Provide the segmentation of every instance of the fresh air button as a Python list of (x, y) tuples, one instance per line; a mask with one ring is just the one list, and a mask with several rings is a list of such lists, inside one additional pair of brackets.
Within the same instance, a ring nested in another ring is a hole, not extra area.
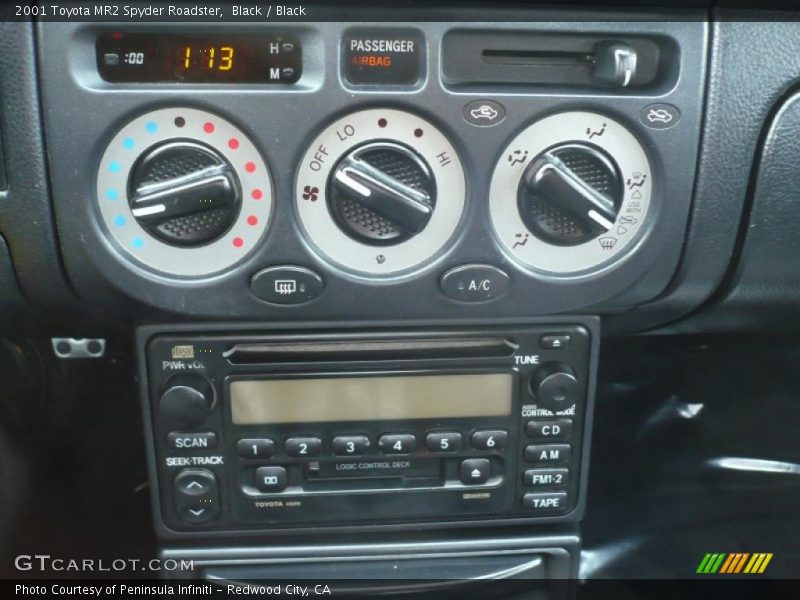
[(409, 454), (414, 452), (416, 447), (416, 437), (412, 434), (387, 434), (380, 437), (378, 445), (382, 452), (388, 454)]
[(458, 432), (434, 432), (426, 435), (425, 440), (425, 446), (429, 452), (455, 452), (460, 450), (462, 446), (462, 435)]
[(451, 269), (442, 275), (440, 282), (440, 286), (443, 293), (452, 299), (467, 302), (485, 302), (497, 299), (505, 294), (509, 290), (510, 278), (506, 273), (497, 267), (485, 264), (466, 264)]
[(285, 444), (285, 452), (289, 457), (298, 458), (315, 457), (320, 453), (322, 445), (322, 440), (318, 437), (291, 437), (286, 439)]
[(215, 432), (207, 431), (209, 432), (170, 432), (167, 436), (167, 441), (169, 448), (177, 450), (199, 450), (217, 448), (217, 436)]
[(279, 492), (283, 490), (287, 487), (287, 470), (283, 467), (275, 466), (257, 467), (255, 474), (255, 484), (258, 489), (263, 492)]
[(554, 493), (529, 493), (524, 495), (522, 501), (523, 507), (534, 512), (553, 512), (562, 511), (567, 508), (567, 493), (563, 492), (556, 492)]
[(562, 469), (530, 469), (525, 471), (523, 475), (523, 484), (527, 487), (532, 487), (536, 488), (547, 487), (563, 486), (567, 484), (569, 479), (569, 469), (564, 468)]
[(558, 463), (568, 461), (571, 457), (571, 446), (567, 444), (544, 444), (542, 445), (528, 445), (524, 452), (525, 460), (529, 462), (540, 463)]
[(346, 33), (342, 42), (342, 63), (344, 80), (353, 85), (399, 85), (412, 86), (420, 82), (424, 76), (423, 70), (425, 49), (424, 39), (420, 31), (408, 29), (381, 29), (370, 28), (350, 30)]
[(471, 437), (471, 443), (473, 448), (477, 450), (502, 450), (506, 448), (508, 440), (508, 433), (504, 430), (481, 430), (473, 433)]
[(251, 289), (254, 295), (260, 299), (271, 303), (289, 305), (307, 302), (318, 296), (322, 291), (324, 286), (323, 281), (319, 275), (307, 268), (298, 266), (275, 266), (265, 268), (254, 275), (251, 280)]
[(526, 435), (531, 438), (538, 439), (563, 439), (568, 438), (572, 435), (573, 429), (573, 423), (572, 419), (558, 419), (556, 420), (545, 420), (539, 421), (535, 420), (531, 420), (526, 423)]
[(563, 348), (569, 345), (571, 338), (570, 334), (546, 334), (540, 337), (540, 346), (544, 349), (556, 349)]
[(368, 437), (363, 435), (348, 435), (344, 436), (336, 436), (332, 441), (331, 447), (334, 453), (341, 456), (352, 456), (364, 454), (370, 445), (370, 441)]
[(264, 459), (272, 457), (275, 452), (275, 444), (273, 440), (268, 438), (247, 438), (238, 440), (236, 447), (236, 452), (239, 457), (243, 459)]
[(489, 479), (491, 474), (491, 467), (489, 459), (481, 458), (463, 460), (460, 464), (459, 471), (459, 477), (462, 483), (469, 485), (486, 483)]

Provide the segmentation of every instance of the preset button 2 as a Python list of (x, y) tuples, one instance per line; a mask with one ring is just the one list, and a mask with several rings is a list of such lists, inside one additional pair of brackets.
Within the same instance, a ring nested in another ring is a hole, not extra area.
[(303, 437), (298, 436), (287, 438), (285, 442), (285, 451), (288, 456), (294, 458), (303, 458), (316, 457), (320, 453), (322, 446), (322, 442), (321, 438), (315, 436)]

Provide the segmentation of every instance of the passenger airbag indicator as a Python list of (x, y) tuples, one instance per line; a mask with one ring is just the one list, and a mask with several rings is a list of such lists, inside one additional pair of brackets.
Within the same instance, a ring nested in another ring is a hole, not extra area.
[(343, 78), (352, 85), (367, 85), (412, 86), (420, 82), (424, 74), (425, 43), (421, 32), (410, 29), (359, 29), (350, 31), (343, 37), (342, 50)]

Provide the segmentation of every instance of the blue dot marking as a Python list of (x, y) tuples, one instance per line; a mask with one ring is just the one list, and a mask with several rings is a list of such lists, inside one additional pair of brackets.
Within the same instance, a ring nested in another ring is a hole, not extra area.
[(125, 225), (126, 221), (125, 217), (123, 215), (119, 215), (115, 217), (114, 221), (117, 226), (121, 227)]
[(133, 247), (134, 248), (138, 249), (143, 247), (144, 243), (142, 239), (142, 238), (137, 236), (133, 238), (131, 243)]
[(134, 148), (134, 140), (131, 138), (125, 138), (123, 141), (123, 147), (128, 150), (130, 150)]
[(120, 163), (116, 161), (112, 161), (109, 166), (109, 170), (113, 173), (117, 173), (120, 172), (121, 168), (121, 164)]
[(108, 189), (106, 192), (106, 197), (110, 200), (115, 200), (118, 198), (118, 194), (116, 189)]
[(158, 127), (156, 123), (152, 121), (151, 121), (146, 124), (146, 128), (147, 132), (153, 134), (157, 132)]

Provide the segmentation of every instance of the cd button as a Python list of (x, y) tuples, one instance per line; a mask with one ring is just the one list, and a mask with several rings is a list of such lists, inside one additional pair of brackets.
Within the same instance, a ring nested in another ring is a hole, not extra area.
[(263, 492), (280, 492), (286, 488), (288, 483), (287, 470), (283, 467), (273, 466), (267, 467), (259, 467), (255, 473), (255, 484), (258, 489)]
[(322, 444), (322, 440), (318, 437), (291, 437), (285, 440), (285, 451), (288, 456), (294, 458), (301, 458), (314, 457), (320, 454)]
[(435, 432), (426, 435), (425, 442), (426, 447), (429, 452), (455, 452), (460, 450), (462, 446), (462, 435), (458, 432)]
[(348, 436), (336, 436), (332, 441), (332, 450), (336, 455), (345, 456), (352, 456), (364, 454), (370, 446), (370, 441), (368, 437), (363, 435), (352, 435)]
[(414, 452), (416, 448), (416, 437), (412, 434), (387, 434), (380, 437), (378, 445), (382, 452), (388, 454), (409, 454)]
[(526, 423), (526, 433), (528, 437), (546, 439), (563, 439), (571, 436), (573, 429), (573, 421), (570, 419), (560, 419), (556, 420), (538, 421), (531, 420)]
[(481, 458), (475, 459), (467, 459), (462, 461), (459, 468), (459, 476), (461, 481), (465, 484), (469, 485), (486, 483), (489, 479), (491, 474), (491, 465), (489, 459)]
[(479, 450), (502, 450), (506, 448), (508, 440), (508, 435), (507, 431), (501, 430), (483, 430), (474, 432), (471, 438), (471, 443), (474, 449)]
[(546, 444), (542, 445), (529, 445), (524, 449), (525, 461), (537, 463), (558, 463), (568, 461), (571, 457), (571, 446), (567, 444)]
[(275, 451), (275, 444), (273, 440), (268, 438), (248, 439), (239, 439), (236, 445), (236, 451), (238, 456), (243, 459), (264, 459), (272, 457)]

